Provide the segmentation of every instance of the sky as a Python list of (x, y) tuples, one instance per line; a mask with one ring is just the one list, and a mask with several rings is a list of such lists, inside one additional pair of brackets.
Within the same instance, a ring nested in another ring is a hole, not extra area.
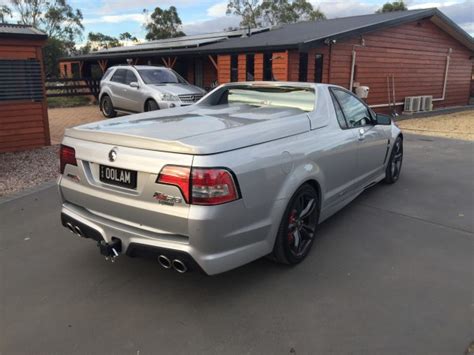
[[(239, 26), (239, 17), (226, 15), (227, 0), (166, 0), (162, 1), (152, 0), (68, 0), (71, 5), (82, 10), (84, 18), (83, 23), (85, 27), (84, 36), (84, 42), (88, 32), (98, 32), (117, 37), (120, 33), (128, 32), (140, 39), (144, 39), (146, 32), (143, 25), (146, 19), (142, 9), (146, 9), (152, 12), (155, 7), (167, 8), (172, 5), (176, 7), (183, 24), (183, 31), (187, 34), (195, 34), (220, 31), (227, 27)], [(421, 0), (407, 0), (408, 9), (413, 9), (437, 7), (470, 34), (474, 36), (474, 0), (453, 0), (443, 1)], [(327, 1), (309, 0), (315, 7), (319, 7), (329, 18), (341, 17), (373, 13), (384, 4), (387, 0), (345, 0)], [(8, 4), (9, 0), (0, 0), (0, 4)]]

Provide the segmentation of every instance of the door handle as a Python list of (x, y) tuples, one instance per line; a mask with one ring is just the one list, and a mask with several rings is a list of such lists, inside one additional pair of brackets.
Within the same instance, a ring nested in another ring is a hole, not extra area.
[(360, 128), (358, 132), (358, 137), (359, 135), (358, 139), (361, 141), (365, 139), (365, 130), (362, 128)]

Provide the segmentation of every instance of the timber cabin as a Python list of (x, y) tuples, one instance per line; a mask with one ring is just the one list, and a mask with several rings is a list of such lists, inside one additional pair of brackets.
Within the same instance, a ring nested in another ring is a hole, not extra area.
[[(164, 66), (172, 68), (189, 81), (208, 90), (219, 84), (236, 81), (269, 80), (316, 82), (336, 84), (354, 90), (361, 85), (371, 88), (366, 102), (378, 112), (407, 111), (407, 99), (418, 98), (418, 102), (408, 102), (419, 106), (409, 111), (429, 110), (444, 107), (467, 105), (469, 101), (474, 47), (473, 38), (440, 11), (435, 8), (429, 9), (374, 14), (282, 25), (277, 27), (214, 33), (147, 42), (133, 46), (112, 48), (78, 56), (62, 59), (60, 66), (62, 75), (66, 77), (101, 77), (109, 66), (128, 63)], [(424, 98), (428, 99), (429, 108), (425, 103)]]
[(6, 24), (0, 24), (0, 152), (12, 151), (35, 148), (50, 144), (47, 104), (45, 95), (44, 84), (43, 57), (42, 50), (47, 38), (46, 34), (29, 26)]

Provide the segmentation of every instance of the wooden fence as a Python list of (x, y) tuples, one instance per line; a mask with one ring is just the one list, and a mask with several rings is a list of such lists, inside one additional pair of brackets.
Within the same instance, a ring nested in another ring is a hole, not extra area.
[(67, 78), (63, 78), (59, 79), (47, 79), (45, 87), (46, 87), (46, 97), (60, 97), (83, 96), (94, 96), (97, 100), (99, 95), (100, 89), (100, 79), (83, 78), (79, 79)]

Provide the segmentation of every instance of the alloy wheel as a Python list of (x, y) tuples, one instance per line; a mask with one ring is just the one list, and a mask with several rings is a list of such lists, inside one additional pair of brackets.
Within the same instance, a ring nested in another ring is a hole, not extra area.
[(301, 195), (297, 196), (290, 211), (287, 232), (287, 241), (290, 252), (295, 256), (298, 257), (305, 254), (314, 237), (317, 223), (317, 202), (313, 195), (306, 193), (302, 193)]

